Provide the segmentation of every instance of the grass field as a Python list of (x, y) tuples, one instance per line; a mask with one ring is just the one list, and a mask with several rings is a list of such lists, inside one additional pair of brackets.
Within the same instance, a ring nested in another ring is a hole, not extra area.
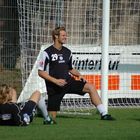
[(140, 109), (136, 108), (132, 108), (134, 109), (110, 109), (109, 112), (110, 113), (118, 120), (114, 121), (101, 121), (99, 115), (93, 112), (93, 115), (87, 116), (81, 116), (69, 115), (61, 116), (63, 115), (57, 117), (57, 124), (55, 125), (44, 125), (42, 124), (43, 118), (39, 117), (36, 117), (33, 122), (33, 123), (26, 127), (20, 127), (0, 126), (0, 139), (3, 140), (140, 140)]

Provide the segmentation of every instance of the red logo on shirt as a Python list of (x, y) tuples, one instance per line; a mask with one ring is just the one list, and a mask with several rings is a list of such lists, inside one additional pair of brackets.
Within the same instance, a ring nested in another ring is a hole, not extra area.
[(43, 60), (42, 62), (41, 60), (39, 63), (40, 66), (43, 66), (44, 64)]

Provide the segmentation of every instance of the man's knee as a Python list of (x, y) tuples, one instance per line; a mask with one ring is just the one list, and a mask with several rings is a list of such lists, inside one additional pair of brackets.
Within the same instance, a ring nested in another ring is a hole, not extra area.
[(88, 83), (86, 83), (83, 89), (83, 91), (88, 93), (95, 88), (94, 87), (92, 84)]
[(39, 102), (41, 94), (37, 89), (36, 91), (34, 91), (30, 98), (30, 100), (31, 100), (37, 103)]

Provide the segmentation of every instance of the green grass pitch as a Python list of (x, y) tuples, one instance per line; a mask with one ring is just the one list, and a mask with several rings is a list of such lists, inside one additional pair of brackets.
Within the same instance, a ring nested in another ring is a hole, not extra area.
[(116, 121), (106, 121), (100, 120), (100, 116), (97, 114), (93, 112), (93, 115), (88, 116), (84, 116), (66, 115), (65, 116), (59, 115), (57, 118), (57, 124), (55, 125), (43, 125), (43, 118), (39, 117), (36, 117), (33, 122), (33, 123), (26, 127), (4, 126), (0, 126), (0, 139), (3, 140), (140, 140), (140, 109), (138, 108), (133, 108), (129, 109), (127, 108), (123, 109), (119, 109), (115, 108), (117, 109), (109, 109), (109, 113), (113, 115), (112, 116), (116, 118)]

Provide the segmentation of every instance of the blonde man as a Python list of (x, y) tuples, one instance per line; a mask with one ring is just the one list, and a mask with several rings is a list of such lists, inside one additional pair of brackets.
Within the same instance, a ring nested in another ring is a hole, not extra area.
[[(48, 93), (48, 110), (51, 115), (52, 115), (53, 119), (55, 119), (58, 111), (60, 110), (60, 105), (63, 98), (65, 94), (69, 93), (78, 94), (82, 96), (86, 93), (88, 93), (90, 97), (92, 102), (97, 108), (101, 115), (101, 119), (104, 120), (114, 120), (114, 118), (107, 114), (107, 113), (94, 85), (92, 85), (84, 80), (84, 77), (77, 70), (72, 67), (72, 54), (70, 50), (63, 45), (64, 44), (66, 43), (67, 35), (66, 31), (64, 27), (56, 27), (52, 32), (52, 36), (54, 43), (54, 44), (47, 48), (42, 52), (42, 56), (40, 57), (39, 64), (38, 73), (40, 77), (44, 78), (46, 85), (46, 86)], [(71, 75), (78, 77), (81, 80), (75, 80)]]

